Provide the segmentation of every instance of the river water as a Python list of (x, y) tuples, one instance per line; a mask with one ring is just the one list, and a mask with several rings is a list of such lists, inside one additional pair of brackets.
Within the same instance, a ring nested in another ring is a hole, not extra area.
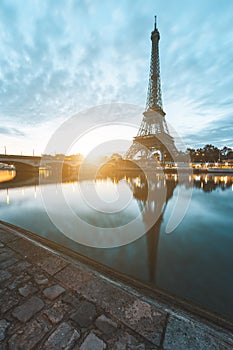
[[(155, 176), (150, 184), (143, 175), (119, 173), (108, 177), (100, 177), (94, 181), (87, 178), (79, 181), (75, 178), (68, 178), (61, 183), (52, 179), (51, 174), (47, 172), (41, 173), (41, 185), (37, 176), (28, 174), (18, 174), (0, 171), (0, 219), (7, 222), (17, 225), (81, 253), (127, 275), (131, 276), (151, 286), (191, 302), (223, 317), (233, 320), (233, 280), (232, 276), (233, 258), (233, 176), (217, 175), (190, 175), (182, 182), (176, 174), (160, 174)], [(78, 217), (85, 225), (77, 224), (65, 210), (64, 205), (72, 212), (72, 217)], [(120, 240), (116, 240), (117, 232), (118, 227)], [(111, 248), (101, 248), (101, 243)], [(93, 233), (88, 227), (95, 227)], [(67, 231), (62, 233), (57, 227)], [(171, 219), (172, 215), (173, 219), (171, 231)]]

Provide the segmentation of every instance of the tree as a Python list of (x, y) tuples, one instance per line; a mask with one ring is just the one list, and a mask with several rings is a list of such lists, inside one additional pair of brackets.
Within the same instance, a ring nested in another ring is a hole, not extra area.
[(203, 150), (205, 161), (206, 162), (217, 162), (219, 159), (220, 154), (220, 150), (216, 147), (214, 145), (208, 144), (203, 148)]
[(196, 161), (195, 160), (195, 158), (196, 150), (192, 148), (187, 148), (187, 151), (189, 155), (192, 162)]
[(224, 146), (220, 151), (222, 161), (223, 160), (228, 159), (229, 156), (232, 151), (232, 149), (228, 147)]

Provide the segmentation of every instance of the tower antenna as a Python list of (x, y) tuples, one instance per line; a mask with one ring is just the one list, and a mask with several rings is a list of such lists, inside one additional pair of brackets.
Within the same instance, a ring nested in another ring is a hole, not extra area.
[(155, 14), (155, 29), (157, 29), (157, 16)]

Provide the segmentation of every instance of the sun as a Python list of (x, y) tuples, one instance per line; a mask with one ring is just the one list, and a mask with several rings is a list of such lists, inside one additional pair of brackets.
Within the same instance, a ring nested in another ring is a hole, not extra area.
[(111, 125), (109, 126), (104, 126), (98, 127), (86, 133), (82, 136), (73, 144), (69, 150), (69, 154), (73, 154), (80, 153), (85, 157), (89, 156), (94, 157), (109, 155), (113, 153), (125, 153), (132, 142), (133, 137), (136, 135), (137, 131), (136, 127), (125, 125)]

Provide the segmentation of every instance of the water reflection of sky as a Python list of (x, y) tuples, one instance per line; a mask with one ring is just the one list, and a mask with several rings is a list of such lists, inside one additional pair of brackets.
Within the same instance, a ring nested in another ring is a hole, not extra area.
[(168, 203), (167, 209), (164, 215), (164, 219), (161, 229), (158, 252), (157, 284), (162, 288), (189, 299), (190, 298), (198, 303), (204, 304), (212, 310), (219, 311), (231, 318), (232, 316), (233, 305), (232, 298), (233, 285), (232, 274), (233, 258), (232, 254), (233, 242), (233, 194), (230, 188), (224, 191), (219, 188), (214, 192), (208, 193), (196, 188), (193, 193), (192, 200), (184, 219), (177, 229), (169, 236), (163, 233), (169, 212), (172, 210), (172, 201)]
[[(232, 275), (233, 257), (232, 253), (233, 243), (233, 176), (194, 176), (194, 184), (191, 202), (183, 220), (177, 228), (169, 235), (164, 232), (178, 194), (177, 178), (169, 174), (166, 179), (168, 186), (168, 201), (162, 216), (148, 233), (132, 243), (118, 248), (104, 249), (99, 249), (87, 247), (74, 242), (58, 231), (51, 222), (44, 209), (40, 194), (40, 188), (37, 184), (12, 188), (7, 188), (7, 183), (0, 190), (0, 218), (67, 246), (120, 271), (174, 294), (187, 299), (232, 319), (233, 302), (232, 298), (233, 284)], [(98, 208), (98, 202), (96, 202), (98, 214), (93, 214), (95, 209), (87, 206), (79, 191), (80, 185), (77, 181), (61, 185), (67, 201), (72, 210), (91, 222), (101, 226), (117, 225), (131, 219), (141, 211), (141, 204), (145, 204), (143, 194), (139, 191), (144, 182), (139, 178), (132, 181), (125, 177), (118, 180), (101, 180), (94, 185), (97, 190), (108, 204), (113, 205), (113, 209), (119, 209), (121, 204), (125, 204), (125, 210), (119, 215), (114, 213), (107, 216), (100, 212), (103, 208)], [(57, 185), (51, 183), (50, 188), (54, 195), (54, 210), (61, 214), (62, 210), (57, 200)], [(189, 186), (180, 185), (181, 193), (184, 199), (190, 189)], [(127, 200), (123, 199), (114, 207), (119, 194), (125, 194)], [(91, 194), (93, 184), (88, 181), (85, 185), (90, 186)]]

